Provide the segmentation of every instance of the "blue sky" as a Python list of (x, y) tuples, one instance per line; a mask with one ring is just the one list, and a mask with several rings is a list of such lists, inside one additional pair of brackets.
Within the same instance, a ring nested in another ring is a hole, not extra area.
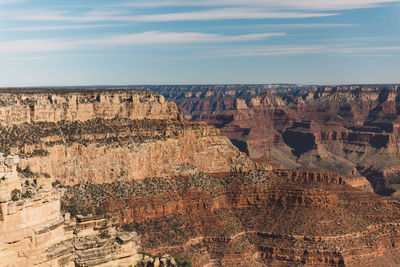
[(105, 85), (229, 83), (290, 83), (313, 84), (380, 83), (400, 83), (400, 0), (191, 0), (157, 0), (137, 1), (115, 0), (67, 0), (0, 0), (0, 86)]

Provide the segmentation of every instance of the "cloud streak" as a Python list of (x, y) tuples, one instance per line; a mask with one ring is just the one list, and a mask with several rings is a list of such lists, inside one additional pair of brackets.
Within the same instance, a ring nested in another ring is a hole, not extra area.
[[(287, 0), (197, 0), (168, 0), (164, 1), (143, 1), (125, 2), (111, 5), (101, 4), (97, 6), (90, 5), (83, 9), (76, 6), (67, 7), (49, 8), (44, 9), (43, 7), (36, 9), (4, 10), (0, 11), (0, 20), (11, 21), (62, 22), (71, 22), (76, 23), (81, 22), (155, 22), (188, 21), (229, 20), (233, 20), (244, 19), (248, 20), (261, 19), (296, 19), (326, 17), (339, 15), (336, 11), (361, 8), (369, 8), (391, 3), (400, 2), (400, 0), (303, 0), (299, 1)], [(192, 7), (190, 11), (173, 12), (162, 9), (170, 6), (179, 7)], [(17, 3), (22, 0), (0, 0), (0, 4), (6, 4)], [(198, 11), (199, 6), (202, 10)]]
[(217, 34), (211, 34), (192, 32), (161, 32), (152, 31), (140, 33), (115, 35), (88, 39), (77, 39), (73, 40), (69, 39), (33, 39), (6, 41), (0, 42), (0, 54), (34, 53), (41, 52), (45, 52), (62, 51), (82, 49), (84, 50), (88, 49), (120, 46), (143, 45), (174, 44), (205, 43), (243, 42), (258, 40), (286, 35), (283, 33), (260, 33), (243, 35), (229, 36)]
[(213, 57), (247, 57), (270, 56), (295, 55), (301, 55), (322, 54), (326, 55), (330, 54), (343, 55), (361, 55), (365, 56), (369, 53), (372, 53), (376, 55), (376, 53), (394, 53), (400, 51), (400, 46), (363, 46), (365, 47), (346, 45), (341, 44), (339, 45), (318, 45), (292, 46), (288, 45), (284, 46), (272, 46), (250, 47), (232, 49), (216, 50), (211, 54), (207, 55)]
[(314, 13), (292, 12), (273, 12), (261, 11), (257, 9), (251, 8), (228, 8), (224, 9), (218, 9), (196, 12), (187, 12), (164, 14), (143, 15), (134, 17), (133, 19), (139, 21), (150, 22), (155, 21), (155, 22), (178, 21), (185, 21), (216, 20), (239, 19), (293, 19), (306, 18), (321, 17), (334, 16), (338, 14), (334, 13)]
[(210, 10), (186, 12), (180, 12), (156, 14), (146, 14), (142, 15), (132, 14), (126, 11), (98, 11), (94, 10), (78, 14), (70, 12), (57, 10), (32, 10), (16, 11), (0, 12), (0, 20), (15, 21), (37, 21), (48, 22), (52, 21), (73, 22), (146, 22), (192, 21), (225, 20), (245, 19), (249, 20), (260, 19), (297, 19), (308, 18), (325, 17), (339, 15), (335, 13), (301, 12), (290, 12), (266, 11), (255, 8), (219, 8)]
[(141, 8), (156, 8), (174, 6), (199, 7), (225, 6), (226, 7), (251, 7), (275, 9), (296, 10), (314, 10), (321, 11), (344, 10), (375, 7), (381, 5), (390, 3), (399, 2), (399, 0), (303, 0), (299, 1), (287, 0), (249, 0), (245, 1), (241, 0), (179, 0), (170, 1), (166, 0), (167, 1), (149, 1), (143, 2), (135, 1), (127, 3), (122, 3), (122, 5), (127, 6)]
[(66, 30), (87, 29), (101, 28), (114, 27), (128, 26), (130, 24), (98, 24), (96, 25), (69, 25), (49, 26), (39, 26), (25, 27), (5, 28), (0, 28), (0, 32), (21, 32), (40, 31), (53, 31)]

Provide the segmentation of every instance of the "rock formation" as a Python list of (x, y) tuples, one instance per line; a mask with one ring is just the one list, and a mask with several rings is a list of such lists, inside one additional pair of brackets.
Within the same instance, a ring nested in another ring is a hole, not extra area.
[(74, 218), (70, 219), (68, 212), (62, 216), (60, 208), (61, 190), (51, 187), (50, 178), (37, 176), (24, 178), (17, 171), (18, 156), (9, 156), (5, 158), (0, 158), (0, 167), (3, 171), (3, 178), (0, 183), (1, 194), (0, 207), (0, 254), (1, 266), (92, 266), (107, 263), (107, 266), (117, 266), (121, 264), (135, 264), (142, 257), (138, 252), (140, 242), (135, 232), (129, 233), (121, 231), (116, 231), (116, 227), (119, 223), (117, 218), (111, 219), (105, 219), (101, 216), (91, 216)]
[(139, 91), (125, 90), (94, 90), (30, 89), (0, 89), (1, 96), (0, 109), (0, 124), (4, 126), (9, 126), (15, 124), (42, 122), (57, 122), (65, 120), (70, 121), (85, 121), (97, 118), (111, 119), (117, 116), (128, 118), (133, 120), (150, 119), (177, 119), (180, 114), (177, 107), (173, 103), (166, 101), (163, 96), (144, 90)]
[[(356, 189), (353, 185), (369, 189), (364, 177), (390, 177), (397, 172), (397, 121), (395, 88), (306, 88), (294, 85), (292, 91), (283, 86), (265, 87), (253, 86), (254, 91), (274, 90), (265, 94), (242, 93), (245, 87), (225, 86), (222, 101), (208, 102), (219, 90), (204, 94), (207, 99), (199, 108), (194, 108), (193, 118), (200, 116), (216, 126), (253, 159), (248, 158), (215, 128), (202, 122), (185, 121), (179, 108), (156, 93), (140, 90), (66, 90), (38, 89), (0, 90), (0, 182), (0, 261), (5, 266), (139, 266), (183, 265), (192, 262), (194, 266), (269, 266), (273, 265), (356, 266), (399, 265), (400, 239), (400, 202), (394, 198)], [(388, 188), (379, 178), (373, 187)], [(294, 168), (306, 168), (315, 170), (294, 170)], [(206, 88), (194, 88), (196, 93)], [(382, 165), (375, 164), (384, 158)], [(331, 172), (314, 169), (336, 170)]]
[[(228, 136), (233, 143), (252, 158), (257, 159), (263, 158), (278, 167), (336, 171), (346, 177), (349, 183), (362, 188), (385, 195), (398, 195), (399, 169), (400, 164), (399, 145), (400, 106), (399, 89), (397, 85), (319, 87), (315, 86), (302, 87), (290, 86), (272, 89), (263, 94), (249, 86), (246, 94), (244, 94), (245, 89), (236, 89), (234, 96), (233, 105), (212, 112), (207, 108), (202, 111), (200, 107), (194, 112), (190, 109), (185, 111), (219, 128), (222, 134)], [(194, 106), (199, 106), (205, 101), (207, 93), (205, 89), (203, 94), (195, 97), (179, 98), (177, 93), (166, 96), (175, 101), (183, 108), (188, 107), (183, 103), (187, 102)], [(218, 90), (212, 87), (208, 90), (213, 93)], [(218, 102), (218, 96), (213, 101)]]
[(45, 173), (64, 184), (74, 184), (82, 182), (102, 183), (123, 180), (142, 179), (146, 177), (169, 177), (179, 173), (202, 171), (209, 173), (245, 171), (254, 168), (254, 164), (239, 152), (226, 137), (222, 136), (218, 130), (203, 123), (185, 121), (175, 104), (165, 101), (163, 96), (148, 91), (126, 90), (106, 90), (102, 91), (90, 90), (69, 91), (44, 89), (35, 91), (27, 91), (22, 90), (13, 92), (0, 91), (1, 104), (0, 109), (0, 150), (7, 153), (19, 154), (21, 158), (20, 169), (28, 168), (35, 173)]
[(160, 254), (185, 255), (193, 260), (195, 266), (269, 266), (273, 265), (338, 266), (375, 266), (385, 264), (392, 266), (400, 264), (398, 256), (400, 249), (400, 202), (358, 190), (346, 184), (345, 180), (336, 173), (308, 171), (289, 171), (256, 171), (219, 178), (215, 178), (201, 173), (173, 179), (152, 178), (128, 183), (116, 183), (104, 185), (78, 185), (67, 188), (63, 200), (67, 206), (85, 210), (87, 206), (98, 205), (110, 215), (116, 215), (140, 235), (144, 252), (155, 255)]
[[(200, 85), (186, 86), (183, 85), (179, 86), (154, 86), (146, 87), (153, 91), (163, 95), (169, 100), (175, 102), (182, 110), (184, 117), (191, 120), (197, 119), (206, 114), (219, 114), (226, 110), (230, 110), (244, 102), (237, 102), (236, 99), (242, 99), (248, 101), (253, 97), (260, 95), (268, 91), (275, 90), (287, 90), (287, 85)], [(290, 88), (300, 89), (305, 87), (296, 85), (290, 85)]]

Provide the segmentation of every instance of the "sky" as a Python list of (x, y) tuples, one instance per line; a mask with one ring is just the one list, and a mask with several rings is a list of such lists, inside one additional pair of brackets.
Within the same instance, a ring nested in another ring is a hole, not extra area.
[(252, 84), (265, 83), (326, 84), (379, 83), (400, 83), (400, 0), (144, 0), (140, 1), (108, 0), (0, 0), (0, 87), (41, 86), (114, 85), (161, 84)]

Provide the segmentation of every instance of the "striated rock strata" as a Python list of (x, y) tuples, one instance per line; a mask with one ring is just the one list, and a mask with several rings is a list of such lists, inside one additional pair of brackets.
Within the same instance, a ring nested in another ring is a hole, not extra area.
[(69, 213), (61, 214), (60, 205), (61, 190), (51, 187), (50, 178), (36, 176), (23, 179), (16, 171), (16, 165), (18, 161), (18, 156), (13, 156), (6, 159), (0, 159), (0, 167), (3, 171), (4, 179), (1, 179), (0, 186), (2, 197), (0, 201), (0, 256), (1, 266), (13, 267), (26, 266), (49, 266), (53, 267), (62, 266), (110, 266), (133, 265), (143, 257), (138, 252), (141, 243), (135, 232), (129, 233), (116, 229), (119, 224), (118, 218), (107, 219), (102, 216), (78, 216), (78, 219), (70, 218)]
[[(231, 88), (224, 88), (224, 96), (233, 101), (224, 106), (215, 102), (203, 103), (209, 112), (202, 117), (221, 129), (238, 146), (254, 158), (251, 162), (217, 129), (200, 122), (186, 122), (176, 105), (165, 101), (162, 96), (148, 91), (134, 90), (0, 90), (0, 184), (0, 264), (7, 266), (118, 266), (184, 265), (193, 262), (195, 266), (271, 266), (275, 265), (356, 266), (399, 265), (398, 255), (400, 248), (400, 204), (397, 200), (356, 189), (349, 184), (370, 189), (363, 176), (389, 176), (398, 171), (395, 163), (397, 126), (392, 104), (397, 98), (386, 89), (377, 94), (373, 89), (307, 88), (297, 87), (293, 92), (277, 86), (274, 93), (237, 99), (238, 91)], [(327, 171), (278, 170), (283, 166), (335, 169), (346, 177)], [(373, 163), (380, 159), (386, 154), (385, 168), (377, 169)], [(375, 182), (373, 187), (387, 188), (387, 184)], [(361, 109), (356, 105), (347, 106), (360, 100)], [(339, 103), (337, 107), (326, 105), (333, 102)], [(372, 108), (374, 112), (364, 115)]]
[(276, 265), (329, 266), (375, 266), (385, 264), (392, 267), (400, 264), (398, 257), (400, 246), (400, 203), (392, 199), (361, 191), (349, 186), (341, 176), (328, 172), (278, 170), (276, 171), (255, 171), (216, 178), (201, 173), (167, 180), (160, 178), (149, 178), (139, 181), (98, 185), (85, 184), (68, 187), (63, 199), (66, 207), (73, 207), (84, 210), (89, 206), (104, 209), (107, 214), (117, 216), (139, 234), (142, 241), (142, 249), (146, 252), (155, 255), (166, 253), (173, 255), (185, 255), (193, 260), (195, 266), (272, 266)]
[(185, 121), (176, 105), (170, 102), (165, 101), (163, 96), (148, 91), (134, 90), (53, 90), (48, 89), (28, 90), (16, 89), (11, 92), (6, 90), (0, 91), (0, 150), (6, 153), (20, 154), (21, 160), (18, 166), (23, 170), (28, 169), (35, 173), (45, 173), (64, 184), (72, 185), (82, 182), (102, 183), (123, 180), (141, 179), (154, 176), (165, 177), (202, 171), (209, 173), (224, 172), (228, 173), (244, 171), (254, 168), (255, 164), (249, 160), (225, 137), (216, 129), (203, 123)]
[[(400, 108), (399, 87), (395, 85), (309, 86), (300, 87), (288, 85), (270, 89), (266, 92), (259, 92), (260, 87), (249, 86), (245, 89), (237, 90), (230, 99), (233, 104), (213, 111), (208, 108), (200, 108), (207, 98), (207, 92), (215, 95), (215, 103), (227, 96), (224, 90), (217, 90), (212, 87), (196, 96), (180, 97), (176, 89), (169, 94), (165, 92), (165, 96), (177, 102), (182, 108), (187, 109), (186, 102), (198, 108), (194, 111), (188, 108), (185, 112), (193, 115), (220, 129), (222, 134), (228, 136), (234, 145), (254, 159), (264, 158), (274, 166), (289, 168), (322, 169), (337, 172), (346, 177), (354, 186), (385, 195), (398, 195), (399, 187), (400, 145)], [(188, 89), (181, 91), (186, 94)], [(217, 92), (224, 96), (218, 97)]]

